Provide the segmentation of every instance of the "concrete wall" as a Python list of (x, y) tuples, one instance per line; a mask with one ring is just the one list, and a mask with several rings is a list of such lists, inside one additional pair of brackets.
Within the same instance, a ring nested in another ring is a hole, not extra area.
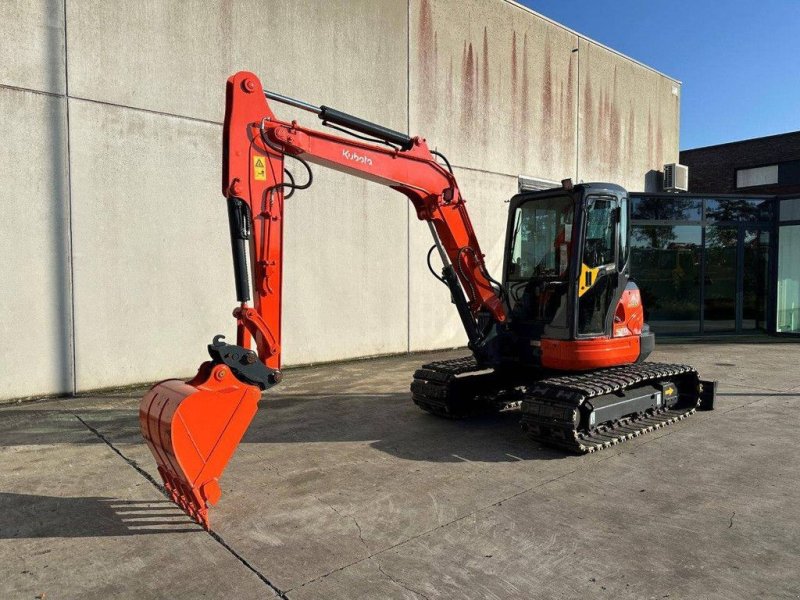
[[(467, 0), (203, 1), (116, 3), (97, 0), (10, 0), (0, 4), (0, 103), (0, 185), (6, 208), (0, 244), (0, 337), (0, 398), (72, 392), (191, 374), (205, 355), (205, 345), (218, 331), (232, 335), (234, 298), (224, 203), (220, 195), (220, 142), (225, 78), (241, 68), (259, 73), (266, 87), (319, 104), (325, 103), (399, 130), (421, 133), (453, 162), (491, 268), (499, 274), (508, 198), (515, 192), (518, 173), (544, 178), (609, 179), (640, 190), (649, 171), (677, 158), (679, 84), (508, 1)], [(287, 201), (283, 362), (297, 364), (459, 345), (465, 341), (446, 289), (428, 274), (424, 258), (430, 243), (427, 228), (416, 220), (402, 196), (376, 185), (317, 168), (315, 186)]]

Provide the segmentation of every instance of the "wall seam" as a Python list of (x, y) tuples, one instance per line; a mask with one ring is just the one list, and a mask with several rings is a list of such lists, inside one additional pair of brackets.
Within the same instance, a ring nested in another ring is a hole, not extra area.
[(575, 150), (576, 154), (575, 159), (575, 182), (580, 183), (579, 173), (580, 147), (579, 149), (580, 137), (580, 103), (581, 91), (580, 84), (581, 46), (580, 37), (577, 37), (576, 43), (577, 53), (577, 61), (576, 102), (575, 125)]
[[(411, 210), (410, 203), (406, 202), (406, 209), (407, 255), (406, 253), (407, 287), (406, 291), (407, 301), (407, 353), (411, 353), (411, 256)], [(411, 83), (410, 78), (410, 45), (411, 29), (410, 25), (411, 13), (411, 0), (407, 0), (407, 105), (407, 133), (411, 136), (410, 123), (410, 87)]]
[(0, 89), (5, 89), (13, 91), (25, 92), (34, 93), (32, 94), (42, 95), (54, 98), (63, 98), (66, 96), (64, 94), (42, 90), (17, 86), (9, 84), (0, 83)]
[[(78, 96), (71, 96), (67, 93), (63, 94), (8, 84), (0, 83), (0, 89), (6, 89), (14, 91), (25, 92), (56, 98), (68, 98), (75, 100), (117, 108), (125, 109), (184, 120), (206, 124), (223, 126), (223, 122), (172, 113), (117, 103)], [(65, 76), (66, 74), (66, 64), (65, 66)]]
[(73, 218), (72, 195), (71, 162), (70, 98), (69, 93), (67, 19), (67, 0), (63, 1), (64, 33), (64, 86), (66, 137), (67, 203), (69, 284), (71, 349), (72, 394), (77, 394), (77, 374), (75, 308), (74, 259), (73, 238)]

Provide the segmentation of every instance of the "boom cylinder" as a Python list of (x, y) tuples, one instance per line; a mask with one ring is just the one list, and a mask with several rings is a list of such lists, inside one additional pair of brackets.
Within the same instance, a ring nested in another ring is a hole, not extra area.
[(414, 146), (413, 138), (405, 134), (324, 105), (319, 107), (306, 102), (277, 93), (265, 90), (264, 94), (266, 98), (316, 114), (324, 123), (330, 123), (371, 136), (383, 141), (398, 145), (402, 150), (409, 150)]

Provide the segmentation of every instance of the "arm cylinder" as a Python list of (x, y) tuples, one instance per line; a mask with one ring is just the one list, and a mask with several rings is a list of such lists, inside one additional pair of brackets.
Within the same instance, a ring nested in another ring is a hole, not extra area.
[(228, 202), (228, 212), (236, 291), (237, 299), (240, 303), (250, 301), (250, 295), (247, 258), (247, 246), (250, 235), (250, 213), (249, 206), (242, 200), (232, 196)]

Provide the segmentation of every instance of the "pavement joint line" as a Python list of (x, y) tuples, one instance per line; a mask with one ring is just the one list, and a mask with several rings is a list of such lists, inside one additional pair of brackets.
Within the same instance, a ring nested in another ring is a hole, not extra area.
[(421, 592), (409, 586), (401, 580), (397, 579), (389, 574), (385, 571), (380, 563), (377, 559), (371, 559), (371, 561), (375, 563), (379, 571), (392, 582), (409, 591), (417, 596), (420, 596), (426, 600), (430, 600), (428, 596)]
[[(147, 472), (138, 465), (134, 460), (127, 457), (104, 435), (97, 429), (93, 427), (77, 414), (72, 415), (79, 421), (93, 434), (104, 443), (138, 473), (148, 481), (166, 498), (170, 499), (164, 488)], [(212, 530), (206, 531), (210, 537), (219, 544), (248, 569), (252, 572), (266, 585), (276, 593), (278, 597), (284, 600), (289, 600), (285, 592), (276, 586), (264, 575), (232, 547), (217, 533)]]

